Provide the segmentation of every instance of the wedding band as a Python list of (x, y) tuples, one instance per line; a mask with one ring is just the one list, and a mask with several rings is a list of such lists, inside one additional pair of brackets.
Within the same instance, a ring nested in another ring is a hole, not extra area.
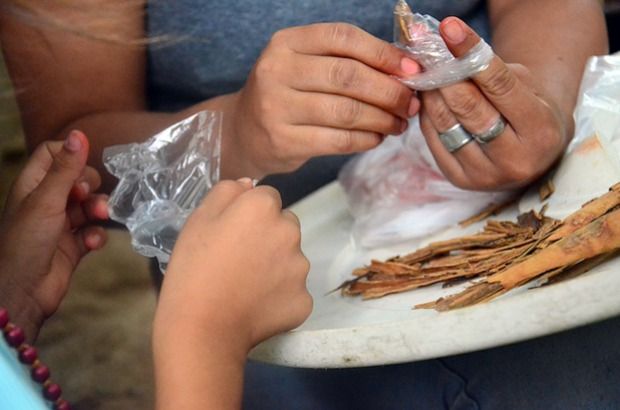
[(475, 139), (458, 123), (446, 131), (442, 132), (439, 132), (439, 138), (442, 143), (447, 150), (452, 153), (458, 150), (470, 142)]
[(486, 131), (480, 134), (472, 134), (478, 143), (483, 144), (489, 143), (503, 133), (506, 124), (504, 118), (500, 115), (495, 123)]

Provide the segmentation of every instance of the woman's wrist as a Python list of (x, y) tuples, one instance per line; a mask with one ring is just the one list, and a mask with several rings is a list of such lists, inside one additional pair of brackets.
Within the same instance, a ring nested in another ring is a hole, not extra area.
[(221, 169), (222, 179), (237, 179), (243, 177), (250, 177), (259, 179), (265, 176), (265, 172), (257, 165), (252, 157), (252, 152), (245, 152), (252, 149), (243, 138), (243, 127), (247, 121), (241, 115), (238, 102), (241, 97), (242, 91), (223, 95), (210, 99), (192, 107), (188, 110), (181, 112), (181, 118), (201, 110), (205, 110), (218, 111), (223, 113), (222, 137), (221, 150)]

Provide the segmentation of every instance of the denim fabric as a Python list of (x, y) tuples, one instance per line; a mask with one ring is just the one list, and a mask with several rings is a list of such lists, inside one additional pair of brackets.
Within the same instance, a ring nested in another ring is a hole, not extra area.
[(565, 332), (512, 345), (461, 355), (432, 360), (391, 366), (351, 369), (324, 370), (287, 368), (248, 362), (244, 396), (244, 410), (276, 409), (311, 410), (371, 409), (390, 410), (405, 409), (496, 410), (605, 410), (620, 409), (620, 317), (606, 321)]

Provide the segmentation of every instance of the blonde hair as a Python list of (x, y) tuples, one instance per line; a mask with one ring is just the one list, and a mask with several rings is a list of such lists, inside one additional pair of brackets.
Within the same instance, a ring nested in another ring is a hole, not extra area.
[[(136, 7), (144, 8), (146, 0), (133, 0), (115, 1), (112, 7), (105, 7), (100, 4), (96, 7), (89, 1), (53, 0), (54, 13), (49, 10), (50, 2), (42, 2), (38, 0), (1, 0), (0, 5), (0, 13), (4, 12), (9, 13), (31, 26), (64, 31), (86, 38), (126, 46), (143, 46), (155, 43), (167, 43), (179, 41), (179, 37), (165, 36), (133, 38), (121, 33), (111, 33), (107, 30), (110, 23), (129, 12), (135, 12)], [(58, 16), (58, 10), (80, 17), (81, 24), (77, 26)]]
[[(58, 30), (70, 33), (89, 39), (115, 44), (120, 46), (141, 47), (156, 43), (168, 44), (180, 39), (167, 36), (133, 38), (123, 33), (111, 32), (109, 24), (128, 12), (136, 12), (137, 7), (143, 8), (145, 0), (125, 0), (109, 1), (107, 8), (103, 1), (95, 2), (98, 7), (94, 6), (94, 2), (87, 0), (55, 0), (51, 1), (31, 0), (0, 0), (0, 14), (9, 14), (14, 18), (33, 27), (49, 30)], [(15, 101), (15, 95), (20, 90), (14, 90), (6, 69), (0, 52), (0, 146), (7, 142), (13, 141), (20, 132), (19, 117)], [(66, 15), (75, 16), (80, 21), (79, 26), (58, 15)]]

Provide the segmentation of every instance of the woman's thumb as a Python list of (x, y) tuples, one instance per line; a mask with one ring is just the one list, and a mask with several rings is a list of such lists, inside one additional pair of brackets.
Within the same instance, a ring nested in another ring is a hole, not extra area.
[(53, 212), (60, 212), (65, 209), (70, 192), (76, 181), (81, 175), (86, 165), (88, 156), (89, 144), (86, 136), (80, 131), (72, 131), (65, 140), (62, 149), (55, 153), (51, 152), (52, 162), (44, 178), (35, 190), (31, 193), (31, 200), (37, 204), (43, 205), (45, 209), (51, 210)]

